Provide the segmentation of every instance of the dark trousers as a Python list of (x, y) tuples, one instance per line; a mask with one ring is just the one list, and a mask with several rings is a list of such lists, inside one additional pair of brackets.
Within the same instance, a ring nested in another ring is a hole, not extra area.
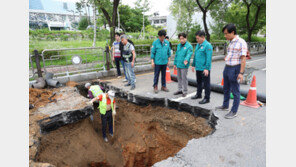
[(106, 136), (106, 130), (107, 124), (108, 122), (109, 128), (109, 133), (112, 134), (113, 134), (113, 121), (112, 112), (110, 109), (108, 112), (107, 110), (105, 115), (101, 114), (102, 128), (103, 137), (105, 138)]
[(158, 85), (158, 81), (160, 72), (161, 72), (161, 85), (164, 87), (166, 87), (166, 71), (167, 65), (155, 65), (154, 72), (154, 82), (153, 87), (157, 86)]
[(202, 90), (204, 87), (205, 91), (205, 96), (204, 98), (209, 100), (210, 98), (210, 91), (211, 93), (210, 86), (210, 70), (207, 77), (203, 73), (203, 71), (196, 71), (197, 88), (197, 94), (195, 95), (200, 96), (202, 95)]
[(230, 92), (232, 92), (234, 97), (233, 105), (232, 106), (231, 111), (235, 113), (237, 112), (240, 102), (240, 86), (237, 80), (238, 75), (240, 71), (240, 65), (235, 65), (237, 66), (225, 66), (223, 73), (224, 83), (223, 89), (224, 91), (224, 97), (223, 106), (228, 108), (229, 106)]
[(121, 58), (119, 57), (120, 58), (115, 57), (115, 62), (117, 70), (117, 75), (120, 76), (121, 76), (120, 66)]

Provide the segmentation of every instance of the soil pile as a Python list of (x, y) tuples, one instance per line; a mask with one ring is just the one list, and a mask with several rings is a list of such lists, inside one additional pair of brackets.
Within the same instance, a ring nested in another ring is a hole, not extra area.
[(29, 104), (33, 104), (34, 106), (34, 108), (42, 107), (49, 103), (50, 103), (58, 98), (58, 97), (54, 95), (51, 99), (52, 100), (48, 99), (53, 95), (53, 90), (45, 89), (39, 89), (33, 88), (29, 88)]
[(75, 166), (84, 167), (97, 165), (102, 167), (102, 164), (106, 166), (125, 167), (134, 167), (151, 166), (157, 162), (172, 156), (185, 146), (190, 139), (203, 137), (211, 133), (212, 130), (204, 118), (196, 118), (188, 113), (183, 112), (179, 112), (175, 110), (162, 107), (155, 107), (151, 106), (143, 107), (133, 104), (121, 99), (116, 99), (118, 107), (115, 122), (115, 130), (114, 137), (108, 136), (109, 142), (105, 143), (102, 137), (101, 128), (101, 120), (98, 111), (95, 112), (93, 122), (89, 119), (84, 119), (77, 123), (65, 126), (41, 137), (37, 158), (36, 160), (40, 162), (46, 162), (58, 166)]

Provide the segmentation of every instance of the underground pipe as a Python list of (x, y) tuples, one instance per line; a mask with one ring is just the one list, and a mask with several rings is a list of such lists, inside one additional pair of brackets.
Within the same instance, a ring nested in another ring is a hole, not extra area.
[(53, 73), (46, 73), (45, 79), (47, 84), (48, 85), (54, 87), (60, 87), (61, 85), (59, 82), (59, 81), (52, 79), (54, 75)]
[[(215, 84), (211, 84), (211, 91), (218, 92), (218, 93), (222, 93), (224, 92), (223, 90), (223, 86), (221, 85)], [(262, 102), (266, 103), (266, 96), (265, 94), (257, 93), (257, 99)], [(197, 84), (196, 80), (195, 80), (188, 78), (188, 85), (192, 86), (197, 87)], [(245, 97), (247, 97), (248, 93), (248, 91), (244, 90), (240, 90), (241, 95)], [(177, 76), (173, 74), (171, 74), (171, 80), (175, 81), (175, 82), (179, 81), (177, 79)]]
[(41, 89), (44, 88), (46, 83), (45, 82), (44, 78), (41, 77), (37, 78), (36, 82), (37, 80), (37, 82), (32, 84), (32, 87), (35, 88)]

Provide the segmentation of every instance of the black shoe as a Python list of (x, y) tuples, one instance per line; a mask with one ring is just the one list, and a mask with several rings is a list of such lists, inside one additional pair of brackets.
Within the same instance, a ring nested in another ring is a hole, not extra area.
[(227, 108), (222, 105), (223, 106), (219, 106), (214, 109), (218, 110), (228, 111), (228, 108)]
[(205, 104), (210, 102), (210, 100), (208, 99), (203, 99), (203, 100), (198, 103), (201, 104)]
[(187, 95), (187, 93), (183, 93), (182, 96), (182, 97), (186, 97)]
[(231, 119), (236, 117), (237, 115), (237, 113), (235, 113), (231, 111), (224, 116), (226, 119)]
[(173, 94), (176, 95), (182, 94), (182, 91), (178, 91)]
[(192, 99), (199, 99), (203, 97), (196, 95), (192, 97), (190, 98)]
[(135, 85), (131, 86), (131, 89), (129, 90), (134, 90), (135, 89)]
[(132, 85), (128, 83), (123, 86), (127, 86), (125, 87)]

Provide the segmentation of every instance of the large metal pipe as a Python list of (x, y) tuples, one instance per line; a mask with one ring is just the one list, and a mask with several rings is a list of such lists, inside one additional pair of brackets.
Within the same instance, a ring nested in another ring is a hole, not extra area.
[[(217, 92), (220, 93), (224, 93), (223, 88), (223, 86), (221, 85), (215, 84), (211, 84), (211, 91)], [(262, 102), (266, 103), (266, 96), (265, 94), (257, 93), (257, 99)], [(188, 85), (192, 86), (197, 87), (197, 84), (196, 80), (195, 80), (188, 78)], [(248, 93), (248, 91), (244, 90), (240, 90), (241, 95), (245, 97), (247, 97)], [(171, 80), (176, 81), (177, 83), (178, 79), (177, 81), (177, 76), (173, 74), (171, 74)]]
[(53, 73), (46, 73), (45, 79), (47, 84), (48, 85), (54, 87), (60, 87), (61, 85), (59, 82), (59, 81), (52, 79), (54, 75)]
[(44, 78), (41, 77), (37, 78), (36, 82), (37, 80), (37, 82), (32, 84), (32, 87), (35, 88), (41, 89), (44, 88), (46, 83), (45, 82)]

